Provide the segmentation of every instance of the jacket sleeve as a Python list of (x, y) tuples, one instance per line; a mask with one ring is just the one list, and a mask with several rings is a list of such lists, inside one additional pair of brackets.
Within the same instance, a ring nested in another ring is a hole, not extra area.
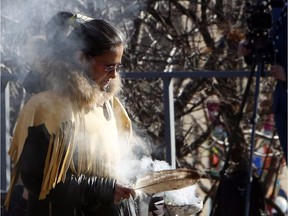
[[(94, 176), (89, 177), (84, 175), (77, 176), (68, 171), (65, 180), (66, 181), (57, 183), (46, 198), (54, 201), (61, 202), (63, 198), (68, 197), (71, 203), (80, 205), (85, 204), (101, 205), (101, 203), (109, 204), (113, 203), (114, 197), (115, 180), (113, 179), (105, 178)], [(38, 126), (29, 128), (27, 138), (21, 155), (17, 164), (23, 183), (31, 195), (38, 197), (40, 192), (43, 178), (43, 171), (45, 163), (46, 154), (48, 149), (50, 136), (44, 124)]]

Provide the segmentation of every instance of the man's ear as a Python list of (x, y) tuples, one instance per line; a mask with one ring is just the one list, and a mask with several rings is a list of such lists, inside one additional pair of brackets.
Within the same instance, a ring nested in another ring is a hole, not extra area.
[(75, 59), (78, 63), (84, 67), (87, 67), (87, 64), (88, 66), (90, 62), (88, 57), (81, 51), (77, 51), (75, 55)]

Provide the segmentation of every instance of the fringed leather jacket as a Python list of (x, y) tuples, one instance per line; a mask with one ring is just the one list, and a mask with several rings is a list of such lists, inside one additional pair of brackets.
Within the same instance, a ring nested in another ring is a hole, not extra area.
[(71, 69), (69, 65), (55, 61), (41, 63), (38, 69), (42, 75), (49, 79), (53, 85), (53, 89), (42, 92), (30, 98), (20, 113), (15, 129), (11, 147), (9, 151), (14, 167), (11, 185), (6, 201), (8, 206), (13, 187), (20, 176), (29, 193), (29, 197), (27, 207), (28, 215), (35, 216), (71, 216), (84, 216), (135, 215), (131, 209), (131, 200), (118, 205), (113, 205), (114, 188), (118, 175), (117, 164), (121, 157), (121, 142), (129, 140), (131, 129), (131, 122), (125, 110), (119, 100), (115, 96), (120, 88), (120, 78), (112, 79), (110, 87), (106, 92), (101, 91), (84, 73)]

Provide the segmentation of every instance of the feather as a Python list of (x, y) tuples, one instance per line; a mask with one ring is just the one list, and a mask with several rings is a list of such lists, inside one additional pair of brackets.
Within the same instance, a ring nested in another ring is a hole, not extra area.
[(179, 189), (190, 186), (196, 183), (200, 178), (200, 174), (196, 171), (195, 170), (180, 168), (182, 169), (169, 170), (159, 171), (152, 173), (150, 173), (138, 179), (135, 184), (134, 190), (140, 191), (151, 195), (156, 193), (173, 190)]

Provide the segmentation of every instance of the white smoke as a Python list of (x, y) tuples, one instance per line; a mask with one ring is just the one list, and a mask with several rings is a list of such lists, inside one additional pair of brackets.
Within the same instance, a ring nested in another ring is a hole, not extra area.
[[(20, 83), (21, 83), (30, 70), (31, 65), (40, 52), (35, 51), (35, 47), (31, 47), (29, 43), (35, 37), (43, 36), (46, 23), (59, 11), (64, 11), (81, 14), (98, 19), (104, 19), (110, 21), (126, 31), (133, 32), (133, 19), (137, 16), (139, 12), (145, 5), (145, 1), (135, 0), (133, 1), (117, 0), (48, 0), (1, 0), (1, 63), (10, 68), (12, 68), (12, 73), (16, 75)], [(42, 49), (42, 53), (44, 53), (46, 49)]]
[[(139, 209), (141, 216), (147, 215), (148, 209), (148, 205), (152, 196), (155, 197), (162, 197), (168, 209), (176, 214), (182, 215), (181, 212), (186, 215), (186, 213), (192, 213), (194, 214), (200, 211), (203, 207), (203, 203), (201, 199), (198, 195), (196, 191), (197, 185), (192, 185), (177, 190), (165, 191), (160, 192), (155, 194), (146, 194), (136, 190), (138, 199), (140, 204)], [(165, 161), (153, 159), (148, 154), (139, 159), (139, 155), (132, 156), (130, 146), (125, 150), (125, 145), (121, 145), (122, 150), (126, 151), (125, 157), (122, 159), (118, 169), (121, 170), (122, 177), (121, 178), (124, 184), (128, 186), (133, 187), (137, 179), (141, 178), (147, 175), (147, 174), (159, 171), (169, 170), (174, 169)], [(149, 146), (149, 144), (137, 137), (138, 144), (136, 146)]]

